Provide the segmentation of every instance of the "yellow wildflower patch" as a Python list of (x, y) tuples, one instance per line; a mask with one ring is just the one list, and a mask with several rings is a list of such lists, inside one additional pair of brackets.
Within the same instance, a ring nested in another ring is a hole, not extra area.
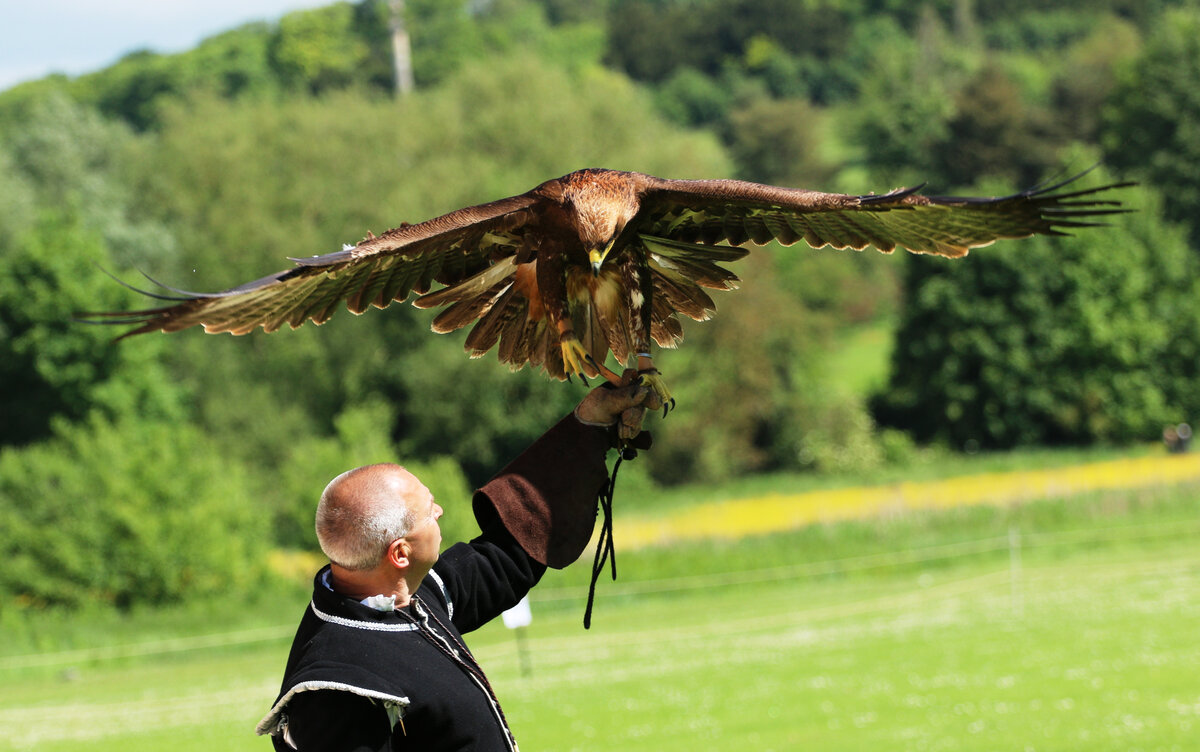
[(1200, 480), (1200, 454), (1120, 459), (1052, 469), (978, 474), (939, 480), (825, 490), (791, 494), (774, 493), (756, 497), (705, 503), (683, 508), (653, 518), (619, 517), (614, 521), (614, 537), (624, 549), (710, 538), (734, 538), (798, 528), (809, 524), (875, 516), (892, 512), (986, 504), (1002, 504), (1074, 495), (1094, 491), (1159, 486)]

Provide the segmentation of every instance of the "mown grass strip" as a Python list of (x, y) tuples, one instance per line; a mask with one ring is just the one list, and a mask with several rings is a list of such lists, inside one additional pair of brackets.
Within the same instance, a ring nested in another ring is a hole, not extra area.
[[(632, 558), (683, 557), (687, 572), (711, 579), (669, 592), (608, 592), (596, 625), (584, 633), (575, 608), (537, 608), (528, 637), (534, 676), (524, 677), (512, 634), (495, 624), (471, 635), (470, 642), (497, 687), (524, 748), (535, 749), (689, 750), (694, 749), (955, 749), (1184, 749), (1200, 720), (1195, 680), (1200, 658), (1194, 637), (1200, 580), (1194, 489), (1179, 488), (1098, 494), (1012, 508), (914, 514), (911, 530), (892, 518), (842, 523), (827, 528), (835, 546), (797, 572), (769, 566), (745, 582), (715, 576), (761, 566), (762, 541), (638, 552)], [(270, 703), (287, 650), (287, 639), (268, 643), (93, 662), (66, 672), (31, 670), (8, 673), (0, 685), (0, 750), (66, 751), (83, 743), (94, 752), (262, 750), (266, 743), (250, 731)], [(1014, 573), (1001, 547), (1014, 520), (1022, 525), (1023, 566)], [(775, 536), (794, 558), (805, 555), (811, 530)], [(834, 528), (881, 529), (865, 548), (857, 534), (833, 534)]]

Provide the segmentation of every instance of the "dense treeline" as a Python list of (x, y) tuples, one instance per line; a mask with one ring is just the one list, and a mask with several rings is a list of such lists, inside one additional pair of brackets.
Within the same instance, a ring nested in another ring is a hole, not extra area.
[[(1107, 166), (1084, 181), (1136, 177), (1143, 184), (1122, 194), (1138, 213), (1113, 217), (1113, 228), (977, 251), (964, 263), (799, 248), (754, 253), (738, 264), (744, 290), (719, 297), (716, 320), (686, 327), (686, 345), (660, 358), (683, 407), (654, 428), (656, 449), (631, 467), (633, 485), (711, 480), (772, 469), (852, 470), (912, 455), (913, 440), (988, 446), (1141, 441), (1199, 409), (1195, 195), (1200, 141), (1186, 124), (1200, 118), (1200, 15), (1190, 2), (1030, 2), (995, 7), (962, 0), (923, 3), (501, 0), (469, 3), (408, 0), (417, 92), (397, 101), (392, 95), (388, 2), (366, 0), (305, 11), (223, 33), (178, 56), (138, 52), (101, 71), (71, 79), (55, 76), (0, 92), (0, 291), (0, 548), (7, 560), (0, 591), (37, 606), (85, 596), (124, 605), (234, 590), (256, 579), (271, 547), (311, 547), (312, 500), (328, 478), (351, 465), (398, 458), (417, 467), (441, 499), (460, 499), (578, 399), (583, 389), (463, 356), (460, 338), (430, 335), (428, 314), (403, 305), (271, 335), (141, 337), (111, 345), (112, 330), (71, 323), (73, 312), (147, 305), (103, 272), (150, 287), (137, 271), (183, 289), (215, 290), (283, 268), (286, 257), (328, 252), (371, 232), (517, 192), (581, 166), (607, 166), (677, 177), (726, 176), (854, 192), (928, 180), (931, 190), (1005, 192), (1102, 159)], [(848, 326), (896, 322), (892, 383), (871, 401), (831, 381), (823, 358)], [(447, 538), (467, 533), (468, 507), (449, 506)]]
[(1134, 442), (1153, 438), (1156, 428), (1193, 419), (1200, 411), (1200, 395), (1196, 391), (1200, 350), (1200, 268), (1180, 228), (1163, 225), (1160, 208), (1143, 196), (1134, 195), (1130, 205), (1138, 212), (1082, 243), (1078, 238), (1040, 237), (1024, 241), (1018, 253), (975, 253), (968, 264), (931, 263), (933, 259), (917, 259), (907, 266), (905, 313), (897, 334), (889, 389), (875, 399), (878, 417), (911, 431), (919, 441), (944, 440), (954, 446), (1000, 447)]

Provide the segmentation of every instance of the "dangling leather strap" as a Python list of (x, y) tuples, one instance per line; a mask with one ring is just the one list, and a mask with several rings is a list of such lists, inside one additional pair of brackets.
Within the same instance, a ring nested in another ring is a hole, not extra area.
[(591, 579), (583, 622), (585, 629), (590, 628), (596, 585), (599, 577), (605, 567), (605, 562), (609, 563), (611, 570), (611, 577), (614, 582), (617, 578), (613, 532), (613, 501), (617, 474), (623, 460), (636, 457), (636, 450), (629, 446), (622, 448), (613, 468), (611, 475), (602, 485), (598, 493), (599, 508), (604, 515), (593, 563)]

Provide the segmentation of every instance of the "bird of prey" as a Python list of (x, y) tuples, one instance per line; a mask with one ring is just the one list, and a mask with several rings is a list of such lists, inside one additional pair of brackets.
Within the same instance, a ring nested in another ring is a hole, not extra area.
[(154, 331), (172, 332), (199, 324), (209, 333), (245, 334), (259, 327), (270, 333), (284, 324), (324, 323), (343, 302), (355, 314), (410, 298), (419, 308), (442, 308), (431, 327), (441, 334), (474, 324), (464, 346), (476, 358), (498, 346), (498, 358), (515, 370), (528, 363), (555, 378), (602, 375), (614, 383), (619, 377), (604, 365), (610, 351), (619, 365), (635, 368), (667, 405), (671, 395), (652, 360), (651, 343), (674, 348), (683, 336), (678, 314), (705, 321), (716, 309), (705, 289), (731, 290), (740, 280), (722, 265), (747, 255), (744, 244), (805, 242), (815, 248), (905, 250), (956, 258), (998, 239), (1065, 234), (1066, 229), (1096, 225), (1098, 216), (1124, 211), (1107, 193), (1128, 183), (1064, 189), (1080, 176), (1001, 198), (923, 196), (914, 188), (857, 196), (771, 186), (736, 180), (678, 180), (607, 169), (584, 169), (543, 183), (526, 193), (459, 210), (416, 224), (404, 224), (329, 254), (295, 259), (293, 268), (219, 293), (151, 295), (171, 303), (161, 308), (89, 315), (113, 323), (137, 324), (125, 336)]

